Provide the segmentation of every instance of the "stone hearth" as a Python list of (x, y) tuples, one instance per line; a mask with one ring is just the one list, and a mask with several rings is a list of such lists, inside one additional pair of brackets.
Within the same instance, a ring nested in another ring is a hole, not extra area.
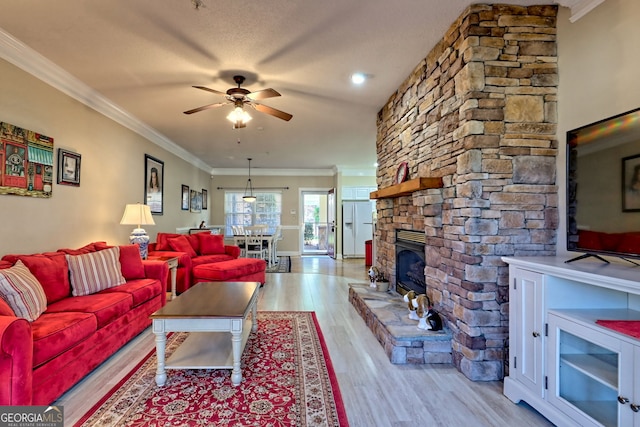
[(379, 292), (367, 284), (349, 284), (349, 300), (376, 338), (380, 342), (391, 362), (395, 364), (452, 364), (451, 333), (447, 328), (436, 332), (422, 330), (417, 328), (417, 321), (409, 320), (407, 307), (400, 294), (393, 291)]

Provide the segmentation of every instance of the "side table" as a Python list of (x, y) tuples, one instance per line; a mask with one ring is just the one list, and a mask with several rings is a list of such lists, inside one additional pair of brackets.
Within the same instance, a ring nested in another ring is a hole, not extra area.
[(162, 261), (166, 262), (168, 266), (170, 271), (171, 289), (171, 300), (175, 299), (177, 295), (176, 282), (177, 271), (178, 263), (178, 257), (166, 256), (149, 256), (147, 259), (149, 260)]

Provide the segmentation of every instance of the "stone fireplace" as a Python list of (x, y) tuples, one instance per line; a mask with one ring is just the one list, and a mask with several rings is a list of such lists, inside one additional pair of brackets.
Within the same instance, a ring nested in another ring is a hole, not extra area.
[[(556, 21), (557, 6), (470, 5), (451, 26), (442, 39), (401, 85), (379, 112), (377, 121), (378, 193), (384, 195), (377, 198), (376, 258), (374, 262), (395, 287), (401, 278), (396, 269), (396, 230), (419, 231), (424, 235), (424, 276), (428, 295), (437, 311), (445, 318), (451, 333), (452, 363), (471, 380), (496, 380), (502, 378), (508, 331), (508, 269), (501, 256), (555, 255), (558, 199), (556, 183), (556, 159), (558, 144), (556, 137), (557, 69)], [(409, 179), (428, 177), (441, 178), (440, 187), (391, 194), (387, 189), (394, 188), (398, 167), (403, 161), (409, 164)]]
[(424, 274), (425, 262), (425, 233), (422, 231), (406, 230), (396, 230), (395, 256), (396, 274), (396, 291), (403, 295), (412, 290), (418, 294), (422, 294), (426, 293), (426, 283)]

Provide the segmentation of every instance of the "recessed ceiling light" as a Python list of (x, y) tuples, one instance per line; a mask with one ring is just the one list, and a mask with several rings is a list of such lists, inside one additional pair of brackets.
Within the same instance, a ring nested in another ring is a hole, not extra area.
[(366, 80), (367, 76), (363, 73), (355, 73), (351, 75), (351, 79), (352, 83), (358, 85), (363, 84)]

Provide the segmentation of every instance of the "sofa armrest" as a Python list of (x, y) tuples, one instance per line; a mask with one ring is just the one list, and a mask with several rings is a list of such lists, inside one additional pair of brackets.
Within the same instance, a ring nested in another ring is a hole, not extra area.
[(230, 245), (225, 245), (225, 253), (233, 257), (234, 258), (238, 258), (240, 255), (241, 251), (239, 247), (240, 246)]
[(0, 406), (15, 405), (23, 406), (32, 404), (33, 362), (33, 341), (31, 327), (26, 319), (10, 316), (0, 316)]
[[(161, 289), (166, 291), (169, 269), (168, 265), (165, 261), (143, 260), (143, 264), (145, 271), (145, 275), (147, 278), (159, 280), (161, 284)], [(162, 306), (164, 306), (166, 302), (166, 292), (162, 292), (162, 299), (161, 297)]]

